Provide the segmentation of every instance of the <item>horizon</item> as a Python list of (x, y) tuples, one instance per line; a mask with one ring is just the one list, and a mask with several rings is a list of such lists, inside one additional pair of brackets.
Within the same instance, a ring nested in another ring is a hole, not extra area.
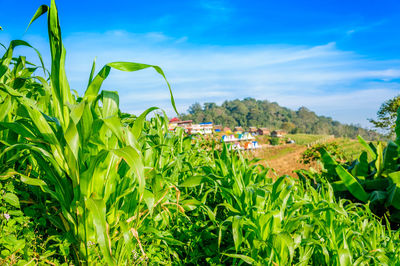
[[(327, 116), (342, 123), (360, 125), (365, 128), (373, 128), (367, 119), (376, 117), (376, 113), (383, 102), (399, 94), (400, 72), (400, 56), (397, 50), (400, 46), (399, 23), (400, 4), (395, 1), (351, 1), (326, 1), (322, 7), (320, 1), (311, 1), (306, 5), (292, 1), (277, 3), (254, 2), (250, 4), (244, 1), (212, 1), (167, 2), (157, 1), (149, 3), (122, 1), (117, 5), (106, 5), (106, 1), (57, 2), (65, 47), (67, 51), (66, 66), (71, 88), (82, 94), (86, 85), (93, 59), (97, 57), (97, 71), (106, 63), (114, 61), (130, 61), (158, 65), (163, 69), (172, 88), (179, 113), (186, 113), (189, 106), (195, 103), (213, 102), (219, 105), (226, 100), (242, 99), (248, 97), (269, 101), (294, 110), (304, 106), (318, 115)], [(137, 114), (152, 106), (158, 106), (166, 110), (168, 115), (173, 115), (167, 87), (162, 78), (154, 70), (146, 70), (135, 73), (124, 73), (113, 70), (103, 86), (103, 90), (115, 90), (119, 92), (122, 111)], [(24, 33), (30, 19), (39, 5), (30, 1), (8, 2), (2, 4), (5, 10), (18, 9), (18, 13), (8, 12), (0, 19), (0, 42), (7, 46), (11, 39), (22, 39), (27, 41), (41, 52), (48, 68), (50, 62), (45, 17), (40, 18)], [(31, 55), (28, 59), (37, 62), (33, 52), (18, 48), (17, 52)]]

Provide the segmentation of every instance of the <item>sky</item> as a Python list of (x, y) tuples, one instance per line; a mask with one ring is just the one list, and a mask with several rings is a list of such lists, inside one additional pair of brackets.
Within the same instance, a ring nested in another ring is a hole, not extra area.
[[(304, 106), (320, 115), (328, 116), (341, 122), (361, 125), (370, 129), (368, 118), (374, 118), (382, 102), (400, 94), (400, 1), (371, 0), (335, 1), (284, 1), (204, 0), (134, 1), (90, 1), (57, 1), (64, 44), (67, 51), (66, 68), (71, 88), (82, 94), (86, 88), (92, 63), (95, 58), (98, 71), (106, 63), (117, 61), (127, 61), (158, 65), (163, 69), (171, 85), (179, 113), (185, 113), (192, 103), (214, 102), (220, 104), (226, 100), (241, 99), (248, 97), (275, 102), (295, 110)], [(162, 107), (169, 115), (173, 115), (167, 85), (161, 76), (151, 69), (131, 73), (113, 70), (101, 89), (119, 91), (121, 110), (137, 114), (152, 106)], [(39, 49), (49, 67), (49, 51), (45, 16), (39, 19), (26, 31), (27, 25), (40, 4), (49, 4), (49, 1), (16, 0), (0, 0), (1, 10), (8, 10), (0, 15), (0, 42), (7, 46), (11, 39), (22, 39)], [(16, 52), (26, 54), (32, 62), (37, 60), (32, 51), (20, 49)]]

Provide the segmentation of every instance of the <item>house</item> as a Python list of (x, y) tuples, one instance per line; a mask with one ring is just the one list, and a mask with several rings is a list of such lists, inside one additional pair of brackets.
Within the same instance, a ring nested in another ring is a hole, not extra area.
[(213, 131), (213, 122), (203, 122), (205, 123), (200, 123), (201, 128), (202, 130), (202, 134), (211, 134), (213, 133), (212, 129)]
[(244, 140), (253, 140), (255, 139), (254, 136), (253, 136), (248, 132), (244, 132), (239, 139)]
[(287, 133), (286, 131), (282, 130), (275, 130), (271, 132), (271, 137), (282, 137), (286, 135)]
[(191, 132), (192, 126), (192, 122), (194, 121), (190, 120), (185, 120), (187, 121), (181, 121), (177, 122), (177, 126), (180, 127), (182, 127), (185, 131), (186, 133), (190, 134)]
[(250, 126), (249, 131), (251, 134), (256, 133), (257, 133), (257, 128), (255, 127), (251, 127)]
[(178, 121), (179, 123), (180, 119), (176, 117), (172, 118), (169, 122), (168, 129), (172, 131), (178, 126)]
[(223, 130), (223, 132), (227, 134), (231, 134), (232, 132), (232, 130), (228, 127), (224, 127)]
[(257, 131), (258, 135), (270, 135), (270, 130), (266, 128), (259, 128)]
[(176, 129), (178, 127), (180, 127), (184, 129), (186, 133), (190, 133), (192, 126), (192, 120), (181, 121), (179, 118), (175, 117), (169, 121), (168, 129), (172, 131)]
[(233, 132), (238, 134), (242, 134), (244, 132), (243, 128), (239, 126), (240, 127), (235, 127)]
[(222, 125), (216, 125), (215, 124), (214, 129), (215, 132), (219, 132), (223, 131)]
[(234, 142), (238, 140), (234, 135), (225, 135), (223, 136), (222, 137), (222, 141), (225, 142)]
[(191, 129), (190, 134), (203, 134), (203, 132), (202, 127), (198, 124), (193, 124)]

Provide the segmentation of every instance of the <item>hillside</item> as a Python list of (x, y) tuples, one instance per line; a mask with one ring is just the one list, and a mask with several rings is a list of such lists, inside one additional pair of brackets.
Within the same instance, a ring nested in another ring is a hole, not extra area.
[(219, 124), (230, 127), (240, 126), (245, 127), (255, 126), (256, 127), (267, 127), (271, 129), (283, 129), (290, 133), (302, 133), (313, 134), (334, 135), (338, 137), (356, 138), (358, 134), (369, 140), (374, 140), (382, 136), (374, 131), (365, 129), (355, 125), (347, 125), (333, 120), (331, 117), (319, 116), (305, 107), (301, 107), (296, 111), (290, 109), (279, 105), (275, 102), (270, 102), (267, 100), (258, 100), (251, 98), (246, 98), (242, 100), (225, 101), (221, 106), (214, 103), (204, 103), (202, 107), (198, 102), (189, 107), (188, 114), (183, 114), (183, 119), (190, 119), (198, 123), (210, 121)]

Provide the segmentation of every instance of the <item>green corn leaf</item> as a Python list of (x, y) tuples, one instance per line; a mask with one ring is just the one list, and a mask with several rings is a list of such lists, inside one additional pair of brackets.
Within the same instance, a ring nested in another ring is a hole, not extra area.
[(154, 214), (153, 213), (154, 203), (155, 201), (153, 193), (146, 189), (143, 194), (143, 199), (145, 202), (149, 210), (150, 215)]
[(41, 5), (37, 10), (29, 23), (28, 26), (26, 30), (27, 31), (32, 23), (37, 19), (48, 11), (49, 7), (46, 5)]
[(93, 61), (91, 71), (89, 76), (88, 85), (87, 87), (89, 87), (90, 83), (93, 81), (93, 77), (95, 72), (96, 64), (96, 57)]
[(0, 122), (0, 131), (2, 128), (9, 129), (22, 136), (26, 138), (30, 138), (32, 139), (36, 138), (36, 137), (32, 131), (23, 124), (21, 123), (15, 122), (11, 123), (5, 122)]
[(105, 118), (112, 117), (117, 115), (119, 111), (119, 97), (117, 92), (109, 91), (102, 91), (101, 96), (102, 101), (103, 105), (102, 112), (102, 117)]
[(240, 246), (241, 245), (243, 236), (242, 235), (241, 221), (241, 217), (239, 216), (235, 216), (233, 217), (232, 226), (232, 231), (235, 248), (236, 251), (238, 251)]
[(91, 98), (96, 97), (98, 93), (103, 82), (108, 76), (110, 72), (111, 68), (113, 68), (122, 71), (131, 72), (140, 70), (148, 68), (153, 68), (161, 75), (162, 75), (167, 84), (170, 93), (171, 101), (173, 107), (176, 113), (178, 114), (175, 104), (175, 102), (170, 85), (166, 78), (164, 73), (161, 68), (157, 66), (138, 63), (130, 62), (115, 62), (107, 64), (103, 67), (92, 81), (88, 87), (85, 93), (85, 98)]
[(360, 200), (360, 201), (367, 202), (369, 196), (368, 194), (363, 188), (356, 178), (355, 178), (346, 170), (340, 165), (336, 165), (336, 171), (340, 178), (346, 186), (351, 194), (356, 198)]
[(188, 178), (178, 186), (185, 187), (194, 187), (200, 185), (202, 183), (203, 177), (201, 176), (193, 176)]
[(88, 209), (93, 217), (93, 223), (96, 230), (97, 240), (105, 260), (110, 265), (115, 265), (115, 262), (112, 256), (110, 243), (111, 244), (110, 238), (108, 234), (108, 228), (106, 220), (106, 208), (105, 203), (100, 199), (95, 200), (90, 198), (86, 200), (86, 205)]
[(220, 253), (223, 255), (233, 258), (241, 259), (242, 260), (246, 263), (248, 264), (252, 264), (256, 262), (254, 259), (248, 256), (240, 254), (236, 254)]
[(71, 109), (70, 116), (73, 122), (77, 125), (82, 117), (85, 109), (86, 104), (85, 101), (83, 101), (79, 103), (74, 105), (70, 105), (70, 111)]
[(0, 78), (8, 71), (10, 62), (11, 62), (14, 49), (18, 46), (26, 46), (34, 50), (38, 56), (44, 70), (44, 65), (42, 57), (39, 51), (26, 42), (21, 40), (13, 40), (12, 42), (11, 40), (9, 47), (4, 55), (0, 61)]
[(150, 108), (149, 108), (145, 111), (138, 117), (136, 119), (132, 127), (131, 131), (136, 139), (137, 139), (140, 137), (143, 127), (146, 116), (151, 112), (160, 108), (156, 107), (152, 107)]
[(352, 265), (352, 256), (350, 250), (346, 248), (347, 249), (339, 249), (338, 252), (339, 259), (340, 263), (340, 265)]
[(9, 110), (10, 111), (12, 107), (12, 103), (11, 96), (8, 95), (3, 101), (0, 105), (0, 122), (3, 121), (4, 121), (5, 117), (9, 114)]
[(144, 192), (145, 184), (144, 167), (141, 159), (141, 155), (137, 149), (133, 147), (129, 146), (127, 146), (127, 147), (119, 149), (113, 151), (113, 153), (122, 158), (126, 161), (126, 162), (135, 173), (138, 179), (139, 187), (139, 193), (143, 193)]

